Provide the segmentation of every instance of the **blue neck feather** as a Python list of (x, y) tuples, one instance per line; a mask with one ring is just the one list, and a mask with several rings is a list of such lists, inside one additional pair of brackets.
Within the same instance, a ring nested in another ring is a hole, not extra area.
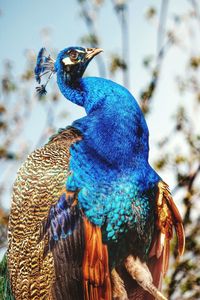
[(61, 92), (64, 96), (66, 98), (72, 102), (80, 106), (84, 106), (84, 103), (85, 93), (81, 86), (80, 85), (79, 81), (75, 81), (73, 84), (72, 81), (70, 74), (65, 73), (63, 69), (64, 68), (59, 68), (59, 69), (57, 72), (57, 82)]
[[(111, 214), (111, 204), (117, 201), (124, 201), (124, 215), (127, 211), (127, 207), (131, 207), (133, 199), (131, 195), (135, 195), (135, 200), (143, 192), (155, 187), (160, 178), (150, 166), (148, 162), (149, 145), (148, 144), (148, 129), (142, 113), (136, 101), (130, 93), (123, 87), (109, 80), (94, 77), (80, 78), (72, 84), (67, 76), (61, 70), (57, 72), (57, 81), (62, 94), (69, 100), (85, 108), (87, 115), (71, 124), (83, 133), (83, 139), (72, 146), (71, 151), (70, 168), (72, 172), (72, 176), (68, 178), (67, 187), (70, 190), (80, 189), (78, 198), (81, 206), (84, 210), (86, 215), (91, 221), (100, 226), (107, 220), (108, 224), (116, 221), (122, 209), (120, 205), (118, 207), (119, 211), (113, 217)], [(144, 208), (144, 219), (148, 217), (148, 208)], [(131, 216), (129, 222), (136, 222), (138, 218)], [(148, 197), (141, 196), (144, 202), (148, 204)], [(119, 196), (119, 193), (123, 195), (122, 200)]]
[(141, 161), (147, 162), (149, 149), (148, 142), (148, 129), (142, 113), (137, 103), (131, 94), (123, 87), (111, 81), (100, 78), (90, 77), (77, 80), (74, 84), (70, 84), (62, 71), (58, 75), (58, 84), (63, 95), (69, 100), (85, 108), (87, 116), (81, 119), (76, 121), (73, 125), (83, 132), (84, 139), (88, 146), (96, 152), (102, 160), (105, 160), (109, 164), (127, 167), (134, 165), (141, 164)]

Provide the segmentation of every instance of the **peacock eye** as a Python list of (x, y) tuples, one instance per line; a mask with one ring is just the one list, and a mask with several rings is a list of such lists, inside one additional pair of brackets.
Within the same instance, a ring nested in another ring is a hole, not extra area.
[(73, 61), (77, 60), (79, 53), (77, 51), (73, 50), (71, 50), (69, 54), (70, 59)]

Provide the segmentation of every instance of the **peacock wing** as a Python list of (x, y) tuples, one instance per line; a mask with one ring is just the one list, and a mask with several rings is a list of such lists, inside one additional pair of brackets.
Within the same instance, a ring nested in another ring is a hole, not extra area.
[[(47, 237), (41, 238), (41, 226), (48, 218), (50, 208), (55, 205), (62, 196), (65, 189), (66, 178), (69, 174), (69, 159), (70, 155), (69, 150), (71, 144), (81, 139), (80, 132), (71, 127), (62, 130), (56, 135), (43, 147), (33, 152), (27, 159), (20, 169), (14, 185), (11, 210), (9, 223), (8, 242), (8, 265), (12, 290), (16, 299), (53, 299), (54, 295), (55, 285), (58, 275), (54, 254), (50, 247), (46, 254)], [(75, 230), (68, 240), (68, 248), (71, 247), (69, 251), (71, 255), (80, 251), (82, 243), (82, 236), (78, 231), (81, 224), (81, 218), (74, 217), (74, 208), (72, 212), (68, 210), (69, 218), (68, 228), (76, 227), (69, 222), (78, 222)], [(60, 254), (60, 263), (65, 255), (61, 252)], [(60, 272), (61, 280), (62, 282), (62, 274)]]
[[(158, 184), (156, 199), (155, 224), (155, 231), (150, 250), (149, 257), (147, 264), (149, 270), (150, 270), (153, 280), (153, 284), (159, 289), (161, 289), (163, 275), (164, 277), (168, 269), (170, 250), (170, 242), (173, 236), (173, 230), (174, 228), (177, 236), (178, 246), (178, 251), (179, 255), (183, 255), (185, 242), (184, 231), (182, 221), (180, 214), (173, 200), (168, 187), (167, 184), (162, 181), (161, 180)], [(130, 299), (147, 300), (154, 300), (154, 297), (152, 296), (136, 283), (123, 267), (121, 271), (121, 276), (124, 281), (127, 292)]]
[[(152, 274), (153, 279), (155, 286), (161, 289), (162, 279), (165, 275), (167, 271), (169, 263), (170, 249), (170, 242), (173, 236), (173, 231), (174, 229), (177, 237), (178, 254), (181, 256), (183, 254), (185, 245), (185, 238), (183, 225), (181, 216), (175, 203), (170, 193), (168, 185), (165, 182), (161, 181), (158, 184), (158, 189), (156, 199), (156, 225), (154, 237), (152, 244), (151, 250), (149, 255), (149, 259), (148, 266)], [(150, 300), (154, 299), (150, 295), (146, 295), (145, 299)]]

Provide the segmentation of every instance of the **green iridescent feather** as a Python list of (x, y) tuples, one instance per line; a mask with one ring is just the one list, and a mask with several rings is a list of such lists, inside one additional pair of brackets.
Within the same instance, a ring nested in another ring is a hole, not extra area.
[(9, 279), (7, 265), (7, 258), (6, 254), (5, 254), (0, 264), (0, 299), (3, 300), (14, 300), (11, 289)]

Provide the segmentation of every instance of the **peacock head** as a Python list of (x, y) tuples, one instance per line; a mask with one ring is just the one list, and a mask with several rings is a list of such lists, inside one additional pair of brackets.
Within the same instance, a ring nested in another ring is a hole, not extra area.
[(61, 51), (58, 55), (55, 64), (55, 68), (57, 72), (62, 72), (66, 77), (68, 82), (73, 82), (80, 78), (81, 78), (89, 63), (96, 55), (103, 51), (102, 49), (98, 48), (92, 48), (74, 47), (70, 47)]
[(102, 49), (98, 48), (69, 47), (59, 52), (56, 61), (49, 55), (47, 53), (45, 48), (42, 48), (39, 52), (37, 57), (37, 61), (35, 69), (35, 75), (37, 83), (41, 83), (41, 79), (44, 75), (48, 76), (47, 80), (45, 84), (41, 84), (40, 86), (36, 88), (39, 95), (41, 96), (46, 94), (46, 87), (49, 81), (52, 76), (56, 72), (63, 77), (68, 84), (76, 82), (77, 80), (81, 78), (89, 63), (96, 55), (103, 51)]

